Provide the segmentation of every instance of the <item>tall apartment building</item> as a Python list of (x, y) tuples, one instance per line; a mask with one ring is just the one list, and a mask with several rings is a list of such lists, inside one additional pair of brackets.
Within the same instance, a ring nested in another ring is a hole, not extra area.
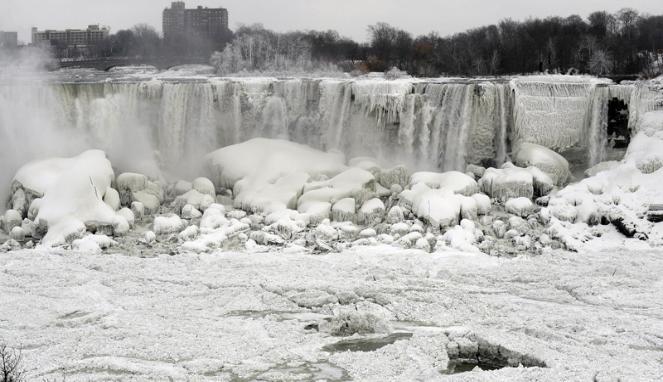
[(90, 48), (99, 42), (108, 37), (110, 30), (106, 27), (101, 27), (98, 25), (89, 25), (87, 29), (46, 30), (40, 31), (34, 27), (32, 29), (32, 45), (44, 45), (58, 47), (58, 56), (63, 57), (70, 57), (74, 55), (86, 56), (90, 54)]
[(6, 32), (0, 31), (0, 48), (16, 48), (18, 45), (18, 36), (17, 32)]
[(188, 39), (199, 37), (206, 38), (211, 41), (223, 40), (228, 34), (228, 11), (224, 8), (210, 8), (199, 6), (193, 9), (186, 9), (184, 1), (178, 1), (172, 3), (170, 8), (166, 8), (163, 12), (163, 31), (165, 40)]

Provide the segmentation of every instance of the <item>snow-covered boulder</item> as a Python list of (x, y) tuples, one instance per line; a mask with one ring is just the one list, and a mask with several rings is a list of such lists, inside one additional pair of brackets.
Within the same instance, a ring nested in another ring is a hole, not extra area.
[(195, 179), (192, 184), (192, 188), (202, 194), (206, 194), (215, 197), (216, 193), (215, 187), (212, 181), (208, 179), (203, 177), (198, 177), (200, 178)]
[(203, 211), (211, 205), (215, 203), (215, 197), (206, 193), (202, 193), (195, 189), (193, 189), (179, 196), (172, 202), (171, 206), (175, 208), (175, 210), (181, 212), (185, 205), (189, 205), (198, 210)]
[(404, 166), (397, 166), (390, 169), (381, 169), (378, 175), (377, 179), (379, 184), (388, 189), (391, 189), (393, 185), (398, 185), (404, 187), (409, 183), (410, 175), (410, 171)]
[(89, 234), (80, 239), (74, 240), (72, 243), (72, 249), (82, 252), (92, 254), (99, 254), (105, 249), (112, 247), (113, 245), (117, 245), (117, 243), (106, 235), (102, 235), (96, 234), (95, 235)]
[(534, 143), (522, 142), (517, 145), (514, 155), (514, 164), (520, 167), (526, 168), (532, 166), (541, 170), (550, 176), (554, 184), (560, 186), (566, 184), (570, 176), (569, 163), (564, 157), (550, 149)]
[(385, 206), (383, 202), (377, 198), (376, 198), (365, 201), (359, 210), (358, 215), (358, 222), (361, 224), (370, 225), (379, 223), (383, 220), (385, 213)]
[(460, 196), (445, 188), (439, 189), (432, 189), (423, 183), (417, 183), (409, 190), (403, 191), (400, 196), (400, 199), (410, 206), (412, 211), (416, 216), (434, 226), (442, 228), (453, 226), (457, 224), (460, 220), (462, 204)]
[(474, 179), (466, 174), (456, 171), (452, 171), (443, 173), (425, 172), (418, 172), (413, 174), (410, 180), (410, 185), (422, 183), (433, 189), (445, 188), (455, 193), (467, 196), (471, 196), (479, 191), (477, 183)]
[(22, 217), (19, 211), (13, 210), (11, 209), (6, 211), (2, 219), (3, 223), (4, 229), (8, 234), (14, 227), (21, 226), (22, 221)]
[(178, 216), (174, 214), (167, 214), (169, 215), (157, 216), (154, 219), (153, 226), (153, 230), (157, 235), (177, 233), (183, 230), (187, 223)]
[(117, 214), (123, 217), (130, 226), (134, 226), (135, 222), (135, 216), (134, 212), (130, 209), (125, 207), (119, 210)]
[(118, 192), (114, 189), (109, 187), (106, 191), (103, 199), (105, 203), (111, 207), (114, 211), (118, 211), (120, 208), (120, 197)]
[(659, 130), (651, 128), (646, 129), (638, 133), (632, 138), (624, 158), (625, 161), (634, 163), (637, 168), (644, 174), (651, 174), (663, 167), (663, 152), (660, 147), (663, 147), (663, 127)]
[(42, 195), (38, 214), (35, 219), (39, 225), (47, 227), (47, 233), (41, 242), (49, 246), (61, 244), (82, 236), (88, 226), (91, 230), (106, 226), (111, 231), (125, 220), (103, 201), (105, 192), (110, 188), (114, 175), (112, 168), (103, 151), (89, 150), (75, 157), (67, 158), (56, 158), (32, 162), (20, 168), (13, 179), (24, 187)]
[(179, 196), (193, 189), (193, 184), (190, 182), (182, 180), (178, 180), (173, 186), (173, 187), (172, 191), (175, 197)]
[(403, 209), (399, 206), (393, 206), (389, 211), (387, 215), (387, 222), (391, 224), (393, 224), (401, 222), (405, 219), (405, 215)]
[(472, 197), (475, 201), (477, 208), (477, 214), (480, 215), (487, 215), (490, 211), (492, 207), (491, 200), (489, 199), (491, 198), (486, 195), (481, 193), (477, 193), (477, 194), (472, 195)]
[(164, 199), (164, 192), (160, 183), (149, 179), (148, 177), (142, 174), (132, 173), (123, 173), (117, 177), (116, 182), (122, 205), (126, 206), (130, 206), (132, 202), (141, 202), (145, 209), (145, 213), (150, 214), (156, 213)]
[(505, 210), (509, 213), (523, 217), (529, 216), (534, 210), (534, 205), (530, 199), (522, 197), (508, 200), (505, 204)]
[(534, 179), (531, 173), (527, 169), (514, 167), (500, 169), (490, 168), (485, 171), (484, 176), (480, 179), (479, 184), (480, 190), (494, 199), (504, 202), (512, 198), (525, 197), (531, 199), (534, 195)]
[(336, 202), (332, 207), (332, 221), (342, 222), (347, 221), (352, 222), (356, 220), (356, 202), (354, 198), (345, 198)]
[(326, 153), (306, 146), (283, 140), (257, 138), (239, 144), (228, 146), (207, 155), (206, 164), (210, 178), (218, 188), (232, 188), (236, 206), (247, 211), (260, 211), (271, 212), (276, 210), (297, 207), (297, 201), (305, 185), (311, 178), (319, 175), (334, 176), (345, 170), (344, 157), (341, 153)]
[(194, 219), (198, 218), (202, 216), (202, 212), (201, 212), (196, 208), (189, 204), (187, 204), (182, 208), (181, 213), (181, 217), (185, 219)]
[[(351, 198), (358, 203), (362, 203), (366, 200), (372, 198), (375, 194), (375, 182), (374, 177), (370, 172), (357, 168), (351, 168), (327, 180), (307, 183), (304, 187), (304, 192), (298, 201), (298, 212), (307, 213), (312, 216), (324, 216), (329, 217), (329, 211), (331, 204), (344, 199)], [(350, 202), (346, 202), (348, 205), (343, 207), (348, 207)]]
[(20, 226), (15, 226), (9, 231), (9, 235), (11, 239), (18, 241), (24, 241), (26, 236), (25, 230)]

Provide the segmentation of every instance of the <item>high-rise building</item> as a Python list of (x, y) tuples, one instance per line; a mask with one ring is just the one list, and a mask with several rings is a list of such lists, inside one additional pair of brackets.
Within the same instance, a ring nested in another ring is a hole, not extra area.
[(6, 32), (0, 31), (0, 48), (16, 48), (18, 45), (18, 36), (17, 32)]
[(199, 6), (193, 9), (187, 9), (183, 1), (178, 1), (172, 3), (170, 8), (166, 8), (163, 12), (163, 31), (165, 40), (171, 40), (182, 39), (186, 40), (194, 38), (205, 38), (211, 41), (216, 41), (225, 39), (228, 34), (228, 11), (224, 8), (210, 8)]
[(56, 54), (60, 57), (87, 56), (91, 53), (91, 47), (108, 37), (110, 31), (108, 27), (101, 27), (98, 25), (89, 25), (87, 29), (46, 30), (41, 32), (35, 27), (32, 28), (32, 45), (51, 46), (58, 48)]

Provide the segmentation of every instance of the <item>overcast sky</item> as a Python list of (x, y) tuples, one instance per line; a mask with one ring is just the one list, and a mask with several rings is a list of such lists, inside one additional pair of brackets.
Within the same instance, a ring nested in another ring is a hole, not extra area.
[[(565, 16), (576, 14), (585, 17), (594, 10), (607, 10), (613, 12), (626, 6), (634, 8), (644, 13), (663, 14), (663, 0), (556, 0), (550, 1), (526, 0), (297, 0), (189, 0), (186, 6), (191, 7), (198, 5), (213, 7), (221, 6), (229, 9), (231, 29), (240, 24), (261, 23), (269, 28), (281, 31), (300, 29), (335, 29), (343, 35), (362, 41), (366, 41), (366, 27), (381, 20), (407, 30), (416, 35), (435, 31), (444, 36), (470, 28), (493, 23), (508, 17), (519, 20), (532, 16), (541, 17), (552, 15)], [(130, 27), (138, 23), (148, 23), (161, 31), (161, 11), (171, 2), (159, 0), (0, 0), (0, 30), (19, 31), (19, 39), (29, 43), (31, 25), (43, 29), (80, 28), (97, 23), (110, 26), (113, 31)]]

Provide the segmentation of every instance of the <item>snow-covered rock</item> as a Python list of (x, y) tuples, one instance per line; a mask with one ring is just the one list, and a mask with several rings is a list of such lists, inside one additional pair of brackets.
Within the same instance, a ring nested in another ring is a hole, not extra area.
[(560, 186), (564, 185), (570, 177), (569, 163), (564, 157), (550, 149), (534, 143), (522, 142), (517, 145), (517, 149), (514, 154), (514, 164), (520, 167), (526, 168), (532, 166), (541, 170), (550, 176), (554, 184)]
[(334, 176), (345, 170), (344, 157), (341, 153), (325, 153), (306, 146), (283, 140), (257, 138), (239, 144), (228, 146), (209, 154), (206, 158), (206, 164), (211, 179), (218, 188), (231, 188), (235, 197), (235, 206), (248, 211), (263, 211), (268, 212), (288, 208), (294, 209), (297, 205), (297, 200), (305, 185), (311, 177), (319, 175)]
[(345, 198), (337, 201), (332, 207), (332, 220), (338, 222), (349, 221), (351, 222), (356, 220), (356, 202), (354, 198)]
[(156, 213), (164, 199), (164, 192), (160, 183), (151, 180), (146, 176), (142, 174), (132, 173), (123, 173), (117, 177), (116, 182), (122, 205), (126, 206), (130, 206), (132, 202), (138, 202), (142, 203), (145, 209), (145, 213), (150, 214)]
[(189, 204), (187, 204), (182, 208), (181, 213), (181, 217), (185, 219), (194, 219), (198, 218), (202, 216), (202, 212), (201, 212), (195, 207)]
[(531, 199), (534, 195), (534, 179), (531, 173), (526, 169), (514, 167), (500, 169), (490, 168), (486, 170), (484, 175), (479, 182), (479, 186), (484, 193), (497, 200), (504, 202), (512, 198), (525, 197)]
[(124, 220), (116, 214), (114, 210), (103, 201), (104, 193), (110, 188), (114, 175), (112, 168), (103, 151), (95, 150), (89, 150), (75, 157), (67, 158), (56, 158), (32, 162), (20, 168), (16, 174), (14, 181), (20, 183), (23, 187), (43, 195), (39, 208), (39, 212), (35, 220), (48, 227), (48, 231), (42, 242), (47, 245), (57, 245), (81, 236), (88, 226), (94, 229), (102, 226), (110, 227), (111, 231)]
[(419, 183), (423, 183), (433, 189), (445, 188), (455, 193), (470, 196), (478, 192), (478, 186), (476, 181), (471, 177), (466, 174), (456, 171), (451, 171), (443, 173), (423, 172), (418, 172), (413, 174), (410, 181), (411, 186)]
[(215, 187), (212, 181), (208, 179), (203, 177), (198, 177), (200, 178), (195, 179), (192, 184), (192, 188), (202, 194), (206, 194), (215, 197), (216, 193)]
[(124, 207), (126, 208), (123, 208), (118, 211), (118, 215), (119, 215), (125, 219), (128, 224), (132, 227), (135, 225), (135, 215), (131, 209)]
[(486, 195), (481, 193), (478, 193), (471, 196), (475, 200), (477, 208), (477, 213), (480, 215), (485, 215), (489, 214), (492, 207), (492, 204), (490, 199), (491, 198)]
[(364, 202), (358, 212), (358, 222), (361, 224), (370, 225), (374, 224), (379, 223), (383, 220), (385, 213), (385, 205), (381, 200), (377, 198), (373, 198)]
[(11, 210), (6, 210), (2, 220), (3, 222), (3, 228), (8, 234), (14, 227), (21, 226), (22, 221), (22, 217), (19, 211), (14, 210), (10, 209)]
[(534, 210), (534, 205), (530, 199), (522, 197), (508, 200), (505, 204), (505, 208), (507, 212), (516, 215), (523, 217), (526, 217), (531, 214)]
[(410, 206), (413, 213), (418, 217), (426, 221), (433, 226), (442, 228), (457, 225), (460, 219), (462, 202), (460, 196), (445, 188), (439, 189), (432, 189), (423, 183), (417, 183), (409, 190), (403, 191), (400, 196), (402, 201), (404, 201)]
[(173, 192), (175, 197), (179, 196), (193, 189), (193, 184), (190, 182), (182, 180), (178, 180), (174, 185), (173, 188)]
[(153, 230), (157, 235), (177, 233), (183, 230), (186, 224), (180, 217), (174, 214), (167, 214), (169, 215), (158, 216), (154, 217)]
[(111, 207), (114, 211), (118, 211), (119, 210), (121, 205), (120, 202), (120, 197), (118, 192), (114, 189), (109, 187), (106, 191), (103, 199), (105, 203)]

